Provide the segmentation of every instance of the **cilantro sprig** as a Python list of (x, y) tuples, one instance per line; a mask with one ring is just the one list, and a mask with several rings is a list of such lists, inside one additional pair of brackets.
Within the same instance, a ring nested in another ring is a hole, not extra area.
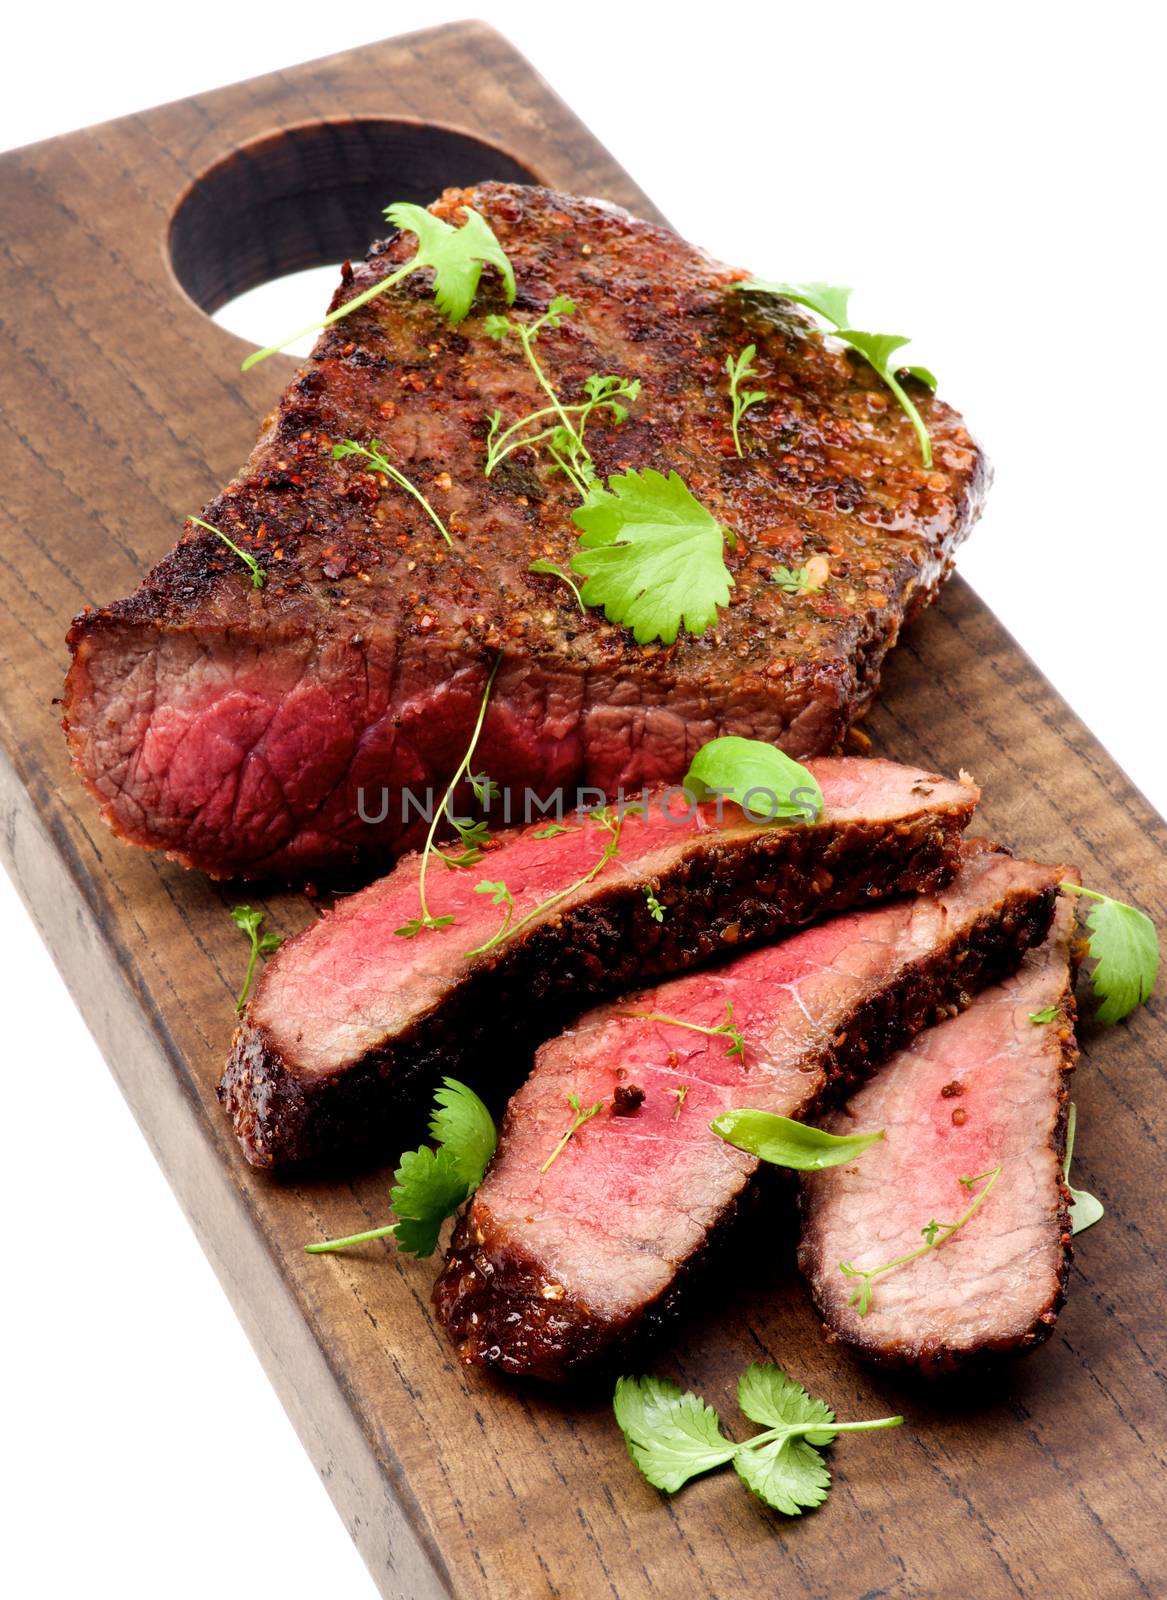
[(763, 741), (725, 735), (707, 742), (695, 753), (682, 784), (698, 805), (710, 799), (725, 798), (739, 805), (751, 820), (767, 823), (781, 822), (816, 821), (825, 806), (820, 786), (811, 773), (778, 748)]
[(802, 1171), (817, 1171), (852, 1161), (873, 1145), (885, 1138), (884, 1130), (858, 1134), (835, 1135), (813, 1126), (777, 1114), (743, 1107), (722, 1113), (709, 1126), (726, 1142), (771, 1164)]
[(906, 1265), (945, 1243), (965, 1226), (983, 1205), (1000, 1177), (1003, 1168), (999, 1165), (993, 1169), (972, 1177), (962, 1176), (957, 1181), (970, 1193), (974, 1185), (984, 1182), (984, 1186), (967, 1209), (955, 1222), (947, 1223), (931, 1220), (920, 1230), (925, 1242), (922, 1246), (896, 1259), (869, 1269), (858, 1269), (849, 1261), (839, 1263), (839, 1269), (845, 1276), (860, 1280), (849, 1298), (849, 1305), (854, 1306), (860, 1318), (867, 1314), (872, 1300), (872, 1282), (878, 1276)]
[(742, 390), (741, 385), (745, 380), (759, 376), (752, 363), (757, 352), (756, 345), (751, 343), (744, 348), (736, 358), (731, 355), (726, 358), (725, 369), (730, 381), (730, 398), (732, 410), (731, 430), (737, 456), (741, 458), (743, 454), (739, 432), (741, 420), (747, 410), (768, 398), (767, 392), (763, 390)]
[(665, 475), (649, 467), (611, 476), (605, 488), (593, 484), (585, 502), (572, 516), (583, 537), (571, 568), (585, 578), (581, 596), (588, 606), (602, 607), (607, 620), (630, 628), (639, 645), (658, 640), (671, 646), (682, 627), (696, 637), (716, 623), (719, 608), (727, 607), (734, 582), (723, 557), (727, 532), (674, 470)]
[(1104, 1025), (1116, 1023), (1150, 999), (1157, 977), (1159, 954), (1157, 934), (1151, 919), (1139, 909), (1072, 882), (1061, 882), (1061, 890), (1095, 901), (1086, 916), (1089, 954), (1095, 962), (1091, 978), (1094, 993), (1102, 1002), (1096, 1014), (1097, 1020)]
[(252, 588), (262, 589), (265, 582), (265, 572), (255, 557), (235, 543), (226, 533), (197, 516), (190, 515), (187, 520), (213, 534), (223, 542), (225, 546), (233, 552), (249, 571)]
[(1066, 1148), (1063, 1166), (1063, 1176), (1070, 1193), (1071, 1219), (1071, 1231), (1074, 1236), (1085, 1231), (1099, 1221), (1106, 1214), (1102, 1203), (1093, 1195), (1086, 1191), (1074, 1188), (1069, 1182), (1071, 1164), (1075, 1142), (1077, 1117), (1075, 1103), (1070, 1103), (1066, 1136)]
[(585, 400), (567, 404), (559, 396), (538, 359), (534, 346), (545, 329), (557, 330), (578, 308), (567, 296), (555, 296), (544, 313), (530, 323), (494, 314), (485, 319), (484, 330), (493, 339), (517, 338), (527, 362), (549, 402), (502, 429), (502, 412), (496, 409), (490, 419), (484, 475), (489, 478), (502, 461), (517, 450), (543, 448), (552, 459), (555, 469), (563, 473), (583, 499), (596, 477), (594, 463), (585, 443), (586, 426), (595, 411), (606, 411), (617, 426), (628, 417), (627, 404), (639, 398), (640, 382), (611, 374), (591, 374), (584, 384)]
[[(420, 914), (393, 931), (400, 937), (414, 937), (423, 930), (439, 930), (454, 924), (455, 918), (450, 914), (435, 917), (429, 907), (426, 885), (429, 863), (432, 855), (437, 854), (451, 867), (464, 867), (474, 864), (481, 856), (481, 844), (485, 842), (486, 835), (484, 825), (466, 824), (457, 819), (448, 818), (462, 839), (465, 850), (463, 858), (449, 858), (435, 847), (435, 836), (439, 822), (448, 812), (450, 800), (460, 780), (468, 772), (483, 726), (494, 680), (502, 658), (500, 653), (496, 658), (488, 677), (470, 742), (446, 789), (441, 804), (434, 809), (423, 850), (418, 885)], [(471, 779), (472, 786), (480, 802), (488, 792), (489, 780)]]
[(628, 404), (639, 398), (640, 382), (612, 374), (593, 374), (584, 382), (584, 399), (568, 403), (558, 393), (539, 360), (535, 346), (544, 331), (558, 329), (578, 308), (567, 296), (555, 296), (544, 313), (530, 322), (494, 314), (484, 321), (485, 332), (496, 340), (515, 338), (549, 403), (504, 427), (499, 409), (490, 417), (484, 473), (488, 478), (515, 450), (542, 449), (583, 502), (572, 516), (582, 536), (570, 570), (585, 580), (582, 589), (550, 562), (534, 562), (528, 570), (551, 573), (570, 584), (581, 607), (602, 608), (608, 621), (631, 629), (637, 642), (673, 644), (682, 626), (695, 636), (707, 631), (728, 601), (733, 581), (722, 556), (727, 533), (674, 470), (666, 476), (653, 469), (612, 475), (602, 484), (584, 436), (591, 416), (603, 411), (617, 427), (628, 418)]
[(549, 1155), (539, 1168), (540, 1174), (546, 1174), (582, 1126), (598, 1114), (603, 1106), (603, 1101), (597, 1101), (587, 1108), (582, 1108), (580, 1096), (572, 1091), (567, 1097), (568, 1107), (574, 1118)]
[(666, 1014), (638, 1012), (620, 1012), (620, 1016), (628, 1019), (645, 1020), (693, 1031), (711, 1038), (727, 1038), (731, 1043), (724, 1053), (726, 1057), (738, 1056), (745, 1059), (745, 1039), (734, 1023), (733, 1004), (726, 1002), (724, 1019), (717, 1025), (701, 1025)]
[[(804, 306), (831, 323), (834, 334), (863, 357), (891, 390), (901, 408), (910, 420), (919, 442), (923, 467), (931, 468), (933, 460), (930, 436), (918, 410), (898, 379), (897, 372), (904, 370), (902, 362), (892, 362), (892, 357), (911, 341), (904, 336), (860, 331), (850, 326), (848, 308), (851, 289), (818, 282), (794, 284), (750, 278), (733, 286), (739, 291), (777, 296)], [(936, 379), (929, 370), (921, 366), (906, 367), (908, 374), (931, 390), (936, 389)]]
[(771, 1363), (754, 1363), (738, 1380), (738, 1403), (743, 1413), (765, 1430), (740, 1443), (725, 1438), (718, 1413), (695, 1393), (685, 1392), (673, 1381), (654, 1377), (623, 1377), (617, 1381), (613, 1408), (632, 1460), (650, 1484), (668, 1494), (676, 1493), (692, 1478), (730, 1463), (746, 1485), (762, 1502), (791, 1517), (821, 1505), (828, 1494), (832, 1478), (820, 1452), (842, 1433), (885, 1429), (902, 1425), (902, 1416), (839, 1424), (832, 1409)]
[[(544, 912), (596, 878), (618, 853), (623, 820), (621, 816), (614, 817), (607, 806), (587, 814), (587, 820), (604, 829), (608, 836), (598, 859), (589, 870), (564, 888), (547, 897), (515, 921), (515, 901), (505, 882), (484, 881), (476, 886), (476, 892), (492, 895), (492, 904), (505, 906), (502, 923), (492, 936), (481, 945), (464, 953), (467, 959), (489, 952), (525, 929)], [(547, 837), (570, 830), (554, 824), (534, 837)]]
[(497, 1145), (497, 1132), (487, 1107), (467, 1085), (447, 1076), (436, 1094), (428, 1130), (437, 1147), (422, 1146), (401, 1156), (389, 1202), (397, 1220), (380, 1228), (304, 1246), (308, 1254), (330, 1253), (384, 1237), (394, 1237), (399, 1249), (423, 1258), (434, 1253), (441, 1226), (479, 1186)]
[(235, 1005), (236, 1014), (241, 1014), (249, 996), (259, 958), (278, 950), (283, 941), (281, 936), (274, 933), (261, 933), (265, 914), (247, 905), (236, 905), (231, 912), (232, 921), (250, 940), (250, 953), (242, 986)]
[(379, 440), (373, 438), (366, 447), (351, 439), (333, 445), (332, 457), (338, 460), (350, 457), (359, 457), (368, 463), (372, 471), (383, 474), (415, 499), (432, 522), (447, 544), (452, 546), (453, 540), (444, 523), (428, 499), (407, 476), (388, 460), (385, 448)]
[(586, 610), (579, 588), (570, 575), (555, 563), (547, 559), (540, 558), (529, 565), (527, 570), (532, 573), (553, 576), (568, 586), (572, 592), (582, 615)]
[(317, 321), (248, 356), (241, 365), (244, 372), (284, 348), (289, 343), (334, 324), (422, 268), (433, 268), (433, 296), (439, 310), (453, 326), (467, 316), (478, 288), (484, 265), (494, 266), (501, 278), (508, 305), (515, 302), (516, 286), (512, 265), (486, 220), (470, 207), (463, 207), (465, 222), (456, 227), (414, 204), (401, 202), (385, 207), (384, 217), (400, 231), (414, 233), (418, 247), (413, 257), (399, 269)]

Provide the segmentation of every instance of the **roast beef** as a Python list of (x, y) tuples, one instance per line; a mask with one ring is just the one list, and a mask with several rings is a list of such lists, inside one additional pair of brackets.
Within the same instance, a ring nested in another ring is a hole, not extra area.
[[(975, 788), (887, 762), (829, 758), (812, 764), (826, 808), (816, 823), (764, 828), (744, 821), (736, 806), (693, 808), (680, 795), (651, 794), (643, 811), (623, 816), (616, 855), (595, 870), (614, 840), (610, 827), (595, 816), (549, 837), (543, 824), (497, 834), (486, 859), (468, 870), (450, 870), (432, 859), (427, 882), (431, 914), (456, 918), (454, 925), (404, 938), (395, 932), (418, 914), (420, 857), (404, 858), (389, 876), (348, 899), (271, 959), (238, 1035), (220, 1090), (250, 1161), (263, 1165), (308, 1157), (358, 1139), (386, 1139), (413, 1081), (428, 1089), (441, 1072), (459, 1071), (481, 1086), (484, 1061), (503, 1087), (508, 1062), (517, 1083), (530, 1065), (529, 1048), (596, 997), (648, 977), (677, 971), (877, 895), (932, 888), (952, 872), (960, 837), (978, 798)], [(476, 886), (504, 881), (514, 900), (510, 935), (492, 950), (468, 959), (500, 929), (506, 912)], [(551, 896), (560, 896), (533, 918), (529, 914)]]
[[(944, 1011), (964, 1006), (976, 988), (1008, 971), (1049, 928), (1060, 871), (970, 845), (957, 877), (936, 896), (899, 901), (833, 919), (706, 973), (688, 975), (597, 1009), (539, 1051), (533, 1073), (509, 1104), (494, 1162), (459, 1223), (435, 1295), (438, 1314), (460, 1345), (463, 1359), (515, 1374), (562, 1381), (625, 1359), (632, 1339), (656, 1326), (675, 1305), (694, 1267), (750, 1191), (759, 1164), (712, 1132), (711, 1119), (732, 1108), (752, 1107), (806, 1120)], [(572, 1120), (574, 1103), (602, 1106), (546, 1164)], [(635, 1115), (615, 1115), (614, 1095), (624, 1085), (645, 1091)], [(745, 1049), (734, 1054), (732, 1035), (705, 1035), (676, 1023), (715, 1028), (731, 1018)], [(666, 1023), (629, 1017), (635, 1011), (677, 1020)]]
[[(930, 1374), (947, 1372), (973, 1358), (1029, 1348), (1048, 1337), (1062, 1302), (1071, 1256), (1071, 1233), (1062, 1168), (1069, 1095), (1066, 1079), (1075, 1063), (1073, 973), (1074, 908), (1063, 896), (1049, 941), (1029, 953), (1016, 975), (981, 994), (968, 1011), (919, 1036), (823, 1125), (833, 1132), (885, 1128), (886, 1141), (869, 1148), (858, 1162), (803, 1179), (803, 1224), (799, 1258), (831, 1339), (842, 1340), (863, 1357), (891, 1365), (915, 1365)], [(849, 1302), (863, 1281), (840, 1271), (842, 1261), (867, 1270), (919, 1249), (924, 1227), (961, 1218), (998, 1165), (1000, 1172), (971, 1218), (942, 1244), (904, 1266), (872, 1278), (866, 1314)]]
[[(472, 315), (452, 328), (436, 308), (423, 270), (328, 329), (270, 417), (245, 468), (201, 513), (260, 566), (262, 588), (215, 534), (193, 524), (134, 594), (76, 619), (64, 717), (76, 767), (117, 835), (218, 875), (311, 875), (342, 862), (391, 856), (418, 842), (402, 818), (401, 791), (443, 787), (464, 751), (491, 665), (502, 655), (478, 756), (487, 773), (511, 791), (594, 786), (604, 793), (681, 779), (694, 750), (716, 734), (737, 733), (778, 743), (797, 757), (830, 752), (876, 690), (881, 660), (907, 615), (931, 600), (980, 507), (987, 467), (959, 416), (907, 379), (933, 438), (934, 468), (925, 471), (910, 423), (869, 366), (819, 334), (790, 302), (730, 292), (740, 277), (667, 231), (601, 203), (493, 182), (443, 195), (433, 211), (459, 223), (466, 203), (488, 218), (516, 269), (516, 315), (529, 319), (566, 294), (579, 311), (537, 343), (551, 383), (575, 400), (590, 373), (618, 373), (644, 386), (623, 427), (596, 418), (587, 437), (601, 477), (628, 468), (676, 469), (711, 512), (741, 536), (726, 558), (734, 578), (731, 603), (705, 635), (644, 647), (594, 609), (583, 616), (568, 585), (528, 570), (535, 559), (568, 565), (577, 546), (574, 492), (529, 451), (512, 456), (489, 480), (482, 474), (488, 417), (498, 407), (508, 422), (547, 402), (515, 342), (486, 337), (483, 316), (507, 310), (494, 269), (486, 271)], [(334, 443), (380, 439), (389, 457), (429, 498), (453, 537), (448, 547), (415, 499), (351, 460), (333, 460)], [(751, 342), (764, 401), (749, 410), (741, 459), (733, 449), (724, 361)], [(375, 245), (366, 263), (345, 269), (334, 307), (380, 281), (414, 254), (412, 234)], [(830, 577), (812, 592), (787, 594), (772, 578), (817, 556)]]

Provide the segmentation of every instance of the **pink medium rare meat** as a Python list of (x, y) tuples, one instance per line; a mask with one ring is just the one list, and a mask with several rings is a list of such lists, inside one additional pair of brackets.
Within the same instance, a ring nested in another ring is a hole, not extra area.
[[(497, 1087), (503, 1088), (507, 1061), (517, 1083), (529, 1064), (531, 1048), (589, 1002), (649, 977), (676, 972), (797, 927), (816, 917), (887, 894), (933, 889), (949, 875), (978, 796), (974, 787), (880, 760), (826, 759), (810, 763), (826, 802), (816, 823), (768, 827), (746, 822), (736, 807), (691, 809), (675, 795), (667, 812), (658, 793), (644, 816), (628, 813), (617, 838), (596, 816), (547, 838), (543, 825), (497, 834), (485, 859), (469, 870), (450, 870), (434, 861), (427, 878), (432, 913), (455, 917), (454, 925), (403, 939), (394, 932), (418, 914), (419, 856), (404, 858), (390, 875), (348, 899), (271, 959), (236, 1037), (220, 1090), (248, 1158), (261, 1166), (296, 1160), (372, 1138), (388, 1138), (412, 1084), (428, 1090), (442, 1072), (460, 1072), (477, 1082), (476, 1063), (498, 1057)], [(507, 937), (475, 956), (501, 929), (506, 911), (475, 888), (483, 881), (506, 882), (515, 904)], [(660, 921), (651, 915), (649, 892), (664, 910)]]
[[(800, 1258), (829, 1338), (882, 1365), (915, 1365), (928, 1374), (947, 1373), (975, 1358), (1029, 1349), (1049, 1336), (1062, 1303), (1071, 1257), (1071, 1228), (1062, 1169), (1069, 1098), (1067, 1079), (1077, 1057), (1074, 1035), (1075, 911), (1063, 895), (1049, 939), (1028, 954), (1016, 974), (982, 993), (968, 1010), (917, 1037), (823, 1124), (831, 1132), (884, 1128), (887, 1140), (868, 1149), (856, 1163), (803, 1178)], [(997, 1167), (1000, 1171), (979, 1208), (947, 1241), (912, 1262), (870, 1279), (870, 1302), (864, 1314), (849, 1302), (862, 1280), (842, 1273), (841, 1261), (866, 1270), (914, 1251), (931, 1221), (959, 1220)], [(960, 1178), (983, 1178), (970, 1188)]]
[[(806, 1120), (943, 1012), (967, 1004), (974, 990), (1010, 969), (1048, 930), (1061, 869), (1016, 860), (972, 842), (956, 877), (939, 893), (845, 914), (715, 969), (675, 979), (594, 1010), (539, 1051), (533, 1073), (509, 1104), (495, 1159), (459, 1223), (435, 1295), (436, 1310), (468, 1361), (524, 1376), (563, 1381), (623, 1359), (633, 1341), (658, 1325), (675, 1305), (694, 1269), (749, 1191), (759, 1163), (713, 1133), (710, 1120), (730, 1109), (752, 1107)], [(568, 1096), (601, 1108), (547, 1165), (572, 1116)], [(745, 1053), (729, 1054), (729, 1040), (675, 1024), (717, 1027), (730, 1007)], [(630, 1010), (668, 1016), (670, 1023), (630, 1019)], [(624, 1114), (631, 1090), (644, 1094), (633, 1114)]]

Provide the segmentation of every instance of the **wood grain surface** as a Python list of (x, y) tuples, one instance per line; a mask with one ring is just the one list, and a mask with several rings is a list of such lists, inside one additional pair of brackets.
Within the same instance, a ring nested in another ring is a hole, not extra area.
[[(6, 624), (1, 631), (5, 859), (383, 1594), (396, 1597), (719, 1597), (1114, 1597), (1167, 1595), (1164, 1081), (1161, 1001), (1110, 1033), (1084, 1030), (1075, 1174), (1107, 1204), (1106, 1220), (1079, 1241), (1068, 1304), (1047, 1347), (1019, 1366), (949, 1391), (873, 1375), (823, 1343), (796, 1271), (788, 1212), (777, 1202), (743, 1252), (732, 1253), (652, 1364), (702, 1392), (735, 1426), (734, 1378), (753, 1358), (775, 1359), (847, 1417), (904, 1411), (903, 1430), (842, 1440), (831, 1453), (836, 1487), (822, 1511), (794, 1522), (770, 1513), (722, 1473), (666, 1501), (637, 1476), (602, 1395), (550, 1396), (462, 1371), (427, 1308), (435, 1268), (379, 1244), (341, 1258), (307, 1258), (302, 1243), (385, 1220), (388, 1168), (335, 1181), (279, 1182), (245, 1166), (214, 1098), (247, 949), (226, 915), (234, 893), (112, 839), (70, 772), (54, 706), (67, 660), (62, 636), (76, 610), (127, 592), (175, 540), (182, 519), (231, 475), (295, 365), (283, 357), (241, 376), (247, 346), (215, 327), (205, 310), (274, 273), (363, 251), (387, 200), (429, 197), (445, 183), (530, 174), (655, 215), (650, 203), (520, 57), (484, 25), (462, 24), (366, 48), (40, 144), (0, 157), (0, 375), (5, 467), (0, 479)], [(1078, 861), (1087, 880), (1167, 919), (1163, 824), (966, 586), (957, 579), (894, 652), (869, 729), (880, 753), (975, 776), (985, 787), (984, 826), (1025, 854)], [(262, 902), (275, 928), (292, 932), (314, 915), (303, 896), (282, 892)], [(296, 1539), (297, 1529), (263, 1530), (256, 1537)]]

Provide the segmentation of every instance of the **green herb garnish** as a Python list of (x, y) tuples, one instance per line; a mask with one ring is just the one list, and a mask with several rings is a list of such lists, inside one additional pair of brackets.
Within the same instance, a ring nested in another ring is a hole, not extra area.
[[(414, 937), (423, 929), (437, 930), (450, 926), (455, 920), (452, 914), (435, 917), (430, 912), (426, 894), (426, 878), (431, 855), (438, 853), (433, 842), (439, 822), (446, 812), (452, 795), (463, 775), (468, 772), (482, 729), (495, 676), (502, 658), (500, 653), (496, 658), (488, 677), (471, 739), (463, 758), (448, 785), (440, 805), (436, 807), (428, 831), (422, 857), (418, 884), (420, 915), (393, 931), (399, 937)], [(470, 851), (470, 859), (454, 860), (442, 856), (450, 866), (470, 865), (481, 856), (474, 853), (485, 834), (475, 837), (476, 829), (473, 824), (468, 828), (455, 821), (453, 825)]]
[(544, 559), (540, 559), (531, 563), (527, 570), (533, 573), (554, 576), (567, 585), (571, 590), (579, 607), (581, 614), (586, 614), (586, 609), (578, 587), (570, 575), (552, 561)]
[(846, 1276), (861, 1279), (852, 1293), (848, 1303), (856, 1308), (859, 1316), (865, 1316), (870, 1306), (872, 1294), (872, 1280), (882, 1274), (905, 1265), (943, 1244), (970, 1221), (989, 1195), (1003, 1170), (1001, 1166), (973, 1177), (961, 1176), (957, 1181), (970, 1192), (974, 1184), (984, 1181), (985, 1185), (965, 1212), (955, 1223), (942, 1223), (932, 1220), (921, 1229), (925, 1244), (901, 1257), (872, 1269), (856, 1269), (851, 1262), (840, 1262), (839, 1270)]
[(651, 887), (646, 886), (644, 890), (648, 912), (651, 918), (659, 924), (665, 921), (666, 909), (657, 898)]
[(752, 363), (756, 353), (756, 345), (751, 343), (745, 347), (737, 357), (727, 356), (725, 368), (730, 380), (730, 397), (732, 408), (732, 418), (731, 429), (736, 452), (740, 459), (743, 455), (739, 433), (741, 419), (749, 408), (768, 398), (767, 392), (762, 390), (741, 390), (742, 381), (759, 376)]
[[(494, 905), (505, 904), (506, 908), (502, 924), (485, 944), (464, 953), (467, 959), (491, 951), (507, 939), (515, 936), (528, 926), (545, 911), (594, 879), (618, 852), (622, 818), (613, 818), (606, 806), (588, 814), (588, 818), (607, 830), (610, 835), (597, 862), (588, 872), (562, 890), (558, 891), (538, 904), (517, 921), (513, 921), (514, 901), (505, 883), (483, 883), (477, 886), (476, 892), (492, 892)], [(553, 833), (572, 831), (557, 825), (552, 825), (534, 836), (546, 837)]]
[[(818, 282), (790, 284), (752, 278), (733, 286), (740, 291), (774, 295), (805, 306), (832, 324), (834, 335), (861, 354), (892, 391), (911, 423), (919, 442), (923, 467), (931, 468), (933, 460), (930, 437), (919, 411), (898, 380), (897, 372), (904, 369), (900, 363), (892, 364), (892, 356), (911, 341), (902, 336), (869, 333), (851, 328), (848, 324), (848, 304), (851, 290)], [(910, 375), (933, 391), (937, 380), (928, 369), (917, 365), (905, 368)]]
[(863, 1134), (835, 1135), (781, 1115), (753, 1109), (737, 1109), (722, 1114), (710, 1124), (712, 1130), (728, 1143), (769, 1163), (800, 1171), (817, 1171), (851, 1161), (886, 1136), (883, 1130)]
[(1063, 1176), (1070, 1193), (1072, 1235), (1077, 1235), (1097, 1223), (1105, 1214), (1103, 1205), (1093, 1194), (1070, 1186), (1069, 1177), (1076, 1135), (1076, 1105), (1071, 1102), (1069, 1110), (1066, 1138), (1066, 1149), (1063, 1167)]
[(1073, 883), (1063, 881), (1058, 888), (1096, 902), (1086, 915), (1086, 925), (1090, 929), (1089, 952), (1096, 964), (1090, 977), (1094, 992), (1103, 1002), (1096, 1013), (1097, 1020), (1105, 1026), (1119, 1021), (1150, 998), (1156, 981), (1159, 957), (1158, 942), (1154, 925), (1146, 914), (1129, 905)]
[(397, 1220), (381, 1228), (305, 1246), (307, 1253), (327, 1253), (392, 1235), (400, 1249), (422, 1257), (433, 1254), (442, 1223), (477, 1189), (496, 1148), (497, 1134), (491, 1115), (479, 1097), (465, 1085), (451, 1078), (443, 1078), (429, 1123), (429, 1134), (438, 1144), (436, 1149), (425, 1146), (402, 1155), (389, 1201)]
[(542, 447), (550, 455), (556, 469), (562, 471), (583, 499), (596, 477), (593, 461), (584, 441), (588, 421), (596, 410), (606, 410), (617, 425), (626, 420), (628, 411), (624, 401), (632, 402), (639, 396), (640, 382), (609, 374), (592, 374), (584, 384), (585, 400), (569, 404), (561, 400), (538, 359), (534, 347), (543, 329), (555, 329), (578, 308), (567, 296), (555, 296), (544, 313), (531, 323), (496, 315), (486, 318), (483, 331), (496, 340), (517, 337), (526, 360), (549, 402), (503, 429), (501, 412), (497, 410), (491, 416), (484, 473), (488, 478), (505, 458), (519, 449)]
[(706, 1026), (693, 1023), (665, 1014), (635, 1012), (617, 1013), (623, 1018), (645, 1020), (685, 1029), (713, 1038), (724, 1037), (730, 1040), (730, 1046), (725, 1052), (726, 1056), (741, 1056), (744, 1061), (745, 1047), (744, 1038), (733, 1022), (733, 1005), (727, 1002), (725, 1008), (725, 1016), (721, 1023), (715, 1026)]
[(1028, 1019), (1033, 1025), (1043, 1025), (1051, 1023), (1060, 1013), (1060, 1007), (1056, 1005), (1051, 1005), (1029, 1014)]
[(791, 569), (780, 565), (771, 572), (769, 580), (787, 594), (794, 595), (808, 592), (812, 587), (811, 580), (806, 566), (795, 569)]
[(407, 492), (417, 501), (438, 530), (447, 544), (452, 546), (453, 541), (444, 523), (427, 498), (410, 479), (388, 460), (384, 447), (379, 440), (373, 440), (365, 447), (352, 439), (333, 445), (332, 457), (337, 460), (357, 455), (367, 461), (374, 472), (382, 473)]
[(669, 1091), (676, 1098), (676, 1103), (672, 1117), (672, 1121), (678, 1121), (689, 1089), (689, 1085), (683, 1084)]
[(682, 625), (692, 635), (702, 635), (717, 619), (718, 608), (727, 606), (734, 581), (723, 559), (726, 531), (674, 471), (665, 476), (650, 468), (611, 476), (605, 489), (594, 485), (573, 519), (582, 532), (580, 551), (572, 560), (572, 569), (586, 578), (581, 595), (586, 605), (603, 607), (607, 620), (630, 628), (639, 645), (658, 639), (672, 645)]
[(294, 341), (334, 324), (422, 268), (434, 268), (433, 292), (436, 305), (451, 324), (459, 323), (470, 311), (484, 265), (493, 265), (501, 276), (508, 305), (514, 303), (516, 289), (513, 268), (487, 221), (478, 213), (464, 206), (465, 222), (457, 228), (412, 203), (396, 203), (385, 208), (384, 215), (399, 230), (415, 234), (419, 246), (414, 256), (402, 267), (314, 323), (247, 357), (241, 365), (244, 372)]
[(694, 1477), (730, 1462), (749, 1489), (768, 1506), (792, 1516), (823, 1503), (832, 1479), (819, 1451), (842, 1433), (899, 1427), (902, 1416), (839, 1424), (831, 1410), (771, 1363), (754, 1363), (738, 1381), (738, 1403), (743, 1413), (766, 1430), (739, 1444), (725, 1438), (718, 1413), (695, 1394), (666, 1379), (622, 1377), (615, 1386), (614, 1411), (632, 1459), (649, 1483), (666, 1493), (674, 1493)]
[(241, 1014), (248, 998), (259, 958), (277, 950), (283, 942), (281, 936), (273, 933), (260, 934), (265, 914), (246, 905), (236, 905), (230, 913), (234, 924), (250, 939), (250, 954), (242, 986), (235, 1007), (237, 1014)]
[(541, 1173), (545, 1174), (580, 1128), (602, 1109), (603, 1101), (598, 1101), (586, 1109), (582, 1109), (579, 1095), (573, 1091), (567, 1097), (569, 1108), (574, 1114), (573, 1120), (546, 1160), (539, 1168)]
[(244, 563), (250, 574), (251, 584), (254, 589), (262, 589), (265, 581), (265, 573), (255, 557), (241, 548), (221, 530), (193, 514), (186, 519), (215, 535)]
[(708, 798), (726, 798), (739, 805), (751, 820), (766, 822), (815, 821), (825, 807), (821, 789), (811, 773), (773, 745), (737, 736), (726, 736), (707, 742), (694, 756), (682, 784), (698, 805)]

